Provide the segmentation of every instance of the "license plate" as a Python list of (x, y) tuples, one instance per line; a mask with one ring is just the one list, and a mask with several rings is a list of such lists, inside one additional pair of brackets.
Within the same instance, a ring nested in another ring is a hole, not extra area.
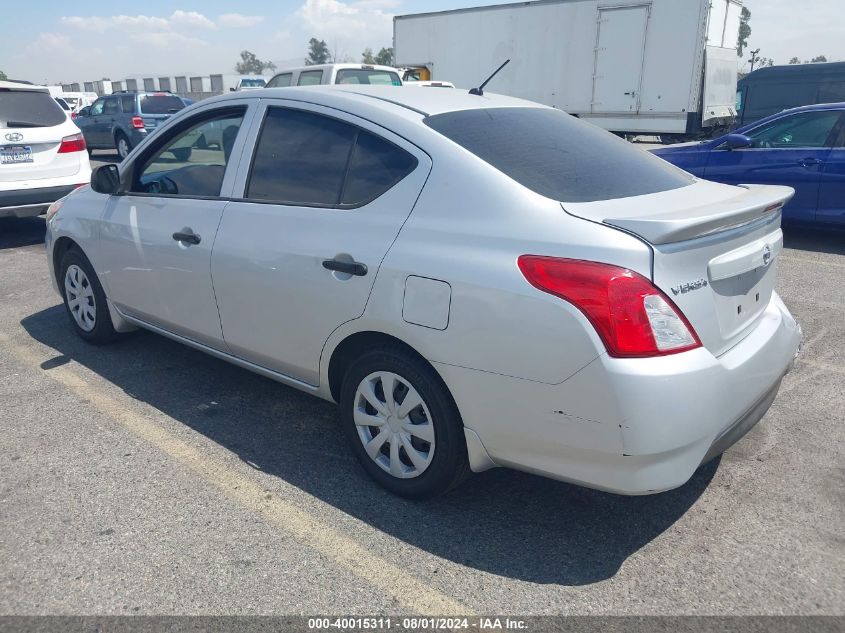
[(0, 164), (30, 163), (33, 162), (32, 151), (31, 147), (27, 146), (14, 146), (10, 147), (0, 147)]

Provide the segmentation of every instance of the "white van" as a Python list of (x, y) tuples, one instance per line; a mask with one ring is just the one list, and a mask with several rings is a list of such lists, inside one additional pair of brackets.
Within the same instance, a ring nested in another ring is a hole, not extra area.
[(266, 88), (334, 84), (365, 85), (390, 85), (399, 86), (403, 85), (399, 71), (394, 67), (375, 65), (347, 63), (336, 63), (334, 64), (315, 65), (286, 69), (279, 72), (266, 83)]

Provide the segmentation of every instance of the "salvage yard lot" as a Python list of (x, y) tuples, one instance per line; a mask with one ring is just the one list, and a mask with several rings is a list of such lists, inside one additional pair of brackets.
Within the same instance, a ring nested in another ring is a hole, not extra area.
[(803, 352), (764, 421), (720, 459), (702, 468), (683, 488), (656, 496), (625, 498), (502, 469), (479, 474), (448, 496), (426, 503), (405, 502), (376, 487), (354, 461), (338, 430), (333, 406), (150, 333), (140, 332), (110, 347), (93, 348), (75, 336), (48, 279), (43, 243), (43, 219), (0, 220), (0, 434), (0, 614), (363, 614), (416, 612), (428, 615), (475, 614), (844, 614), (845, 522), (845, 283), (845, 234), (789, 231), (780, 262), (778, 290), (806, 332)]

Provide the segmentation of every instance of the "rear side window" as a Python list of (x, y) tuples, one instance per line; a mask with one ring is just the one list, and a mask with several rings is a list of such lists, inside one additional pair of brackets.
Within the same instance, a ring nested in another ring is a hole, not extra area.
[(246, 196), (251, 199), (282, 202), (292, 204), (328, 206), (338, 204), (348, 161), (355, 140), (356, 128), (338, 120), (298, 110), (278, 108), (270, 108), (264, 121), (254, 159)]
[(497, 108), (459, 111), (426, 117), (425, 124), (460, 145), (517, 182), (539, 194), (562, 202), (588, 202), (650, 194), (684, 187), (695, 182), (691, 176), (666, 162), (595, 126), (581, 121), (558, 110), (543, 108)]
[(336, 80), (336, 84), (390, 85), (401, 86), (402, 83), (397, 73), (388, 71), (372, 69), (342, 69), (337, 71)]
[(118, 112), (118, 98), (108, 98), (104, 100), (103, 114), (113, 114)]
[(301, 86), (316, 85), (320, 85), (322, 78), (322, 70), (316, 71), (307, 71), (301, 72), (299, 76), (297, 85)]
[(329, 117), (293, 109), (271, 108), (265, 118), (255, 155), (246, 195), (248, 199), (304, 206), (357, 206), (371, 201), (384, 193), (412, 171), (417, 165), (416, 158), (404, 150), (356, 126)]
[(341, 203), (348, 205), (356, 205), (375, 199), (389, 189), (412, 171), (417, 166), (417, 159), (404, 150), (361, 129), (351, 158)]
[(28, 90), (10, 90), (3, 87), (0, 91), (0, 128), (52, 127), (64, 122), (66, 117), (61, 107), (48, 93)]
[(135, 95), (127, 95), (121, 97), (121, 106), (124, 113), (130, 114), (134, 114), (135, 108)]
[(172, 114), (186, 107), (183, 101), (178, 97), (174, 95), (143, 95), (140, 101), (140, 111), (144, 114)]
[(291, 73), (285, 73), (277, 76), (270, 80), (266, 86), (267, 88), (280, 87), (288, 87), (291, 85), (292, 75)]

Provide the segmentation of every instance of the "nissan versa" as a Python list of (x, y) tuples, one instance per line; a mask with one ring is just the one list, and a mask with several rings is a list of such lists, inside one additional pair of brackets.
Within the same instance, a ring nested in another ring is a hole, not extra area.
[[(700, 180), (608, 133), (552, 108), (498, 95), (372, 87), (333, 86), (240, 92), (206, 100), (175, 115), (117, 165), (100, 166), (87, 186), (50, 206), (46, 241), (49, 266), (74, 328), (84, 340), (102, 344), (135, 327), (146, 328), (340, 405), (340, 428), (363, 467), (377, 482), (397, 494), (418, 498), (443, 493), (472, 471), (505, 466), (623, 494), (653, 493), (683, 485), (698, 467), (733, 444), (766, 413), (799, 349), (801, 330), (773, 289), (782, 245), (781, 209), (793, 192), (784, 186), (730, 186)], [(220, 143), (184, 151), (187, 139), (201, 138), (207, 128), (220, 129)]]

